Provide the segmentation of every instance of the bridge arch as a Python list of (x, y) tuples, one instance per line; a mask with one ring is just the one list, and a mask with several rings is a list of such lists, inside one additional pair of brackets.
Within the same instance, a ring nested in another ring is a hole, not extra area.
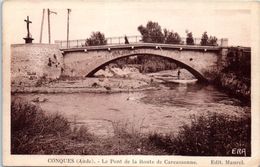
[(170, 57), (164, 55), (149, 53), (131, 53), (133, 54), (128, 54), (118, 57), (111, 59), (98, 66), (91, 71), (85, 76), (88, 77), (93, 77), (94, 74), (99, 70), (111, 63), (117, 60), (122, 59), (127, 57), (136, 56), (142, 56), (147, 55), (161, 57), (166, 59), (172, 62), (173, 62), (182, 68), (186, 69), (187, 70), (192, 74), (199, 80), (197, 81), (203, 82), (207, 82), (207, 80), (200, 72), (188, 65), (182, 62)]

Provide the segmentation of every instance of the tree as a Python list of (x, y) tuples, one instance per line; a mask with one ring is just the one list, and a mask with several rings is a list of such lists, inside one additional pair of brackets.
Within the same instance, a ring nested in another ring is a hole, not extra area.
[(166, 29), (164, 29), (164, 36), (165, 40), (164, 38), (164, 43), (171, 44), (179, 44), (181, 43), (181, 39), (180, 35), (176, 32), (170, 31)]
[(107, 43), (107, 41), (104, 34), (98, 31), (96, 32), (92, 32), (91, 36), (89, 36), (91, 37), (86, 39), (86, 44), (87, 46), (102, 45), (106, 45)]
[(201, 43), (200, 41), (201, 45), (206, 46), (217, 46), (218, 45), (217, 42), (217, 38), (214, 36), (212, 36), (208, 37), (207, 32), (205, 32), (202, 34)]
[(149, 21), (146, 26), (145, 28), (143, 25), (141, 25), (138, 27), (138, 31), (141, 33), (143, 42), (154, 43), (163, 43), (164, 41), (164, 36), (162, 32), (161, 26), (156, 22)]
[(192, 32), (190, 32), (186, 31), (187, 35), (186, 40), (186, 44), (189, 45), (194, 45), (194, 41), (193, 37)]
[(208, 37), (207, 32), (204, 32), (202, 35), (201, 42), (199, 43), (203, 46), (209, 45), (208, 44)]
[(217, 42), (217, 38), (214, 36), (210, 36), (210, 38), (208, 40), (208, 45), (213, 46), (217, 46), (218, 45)]

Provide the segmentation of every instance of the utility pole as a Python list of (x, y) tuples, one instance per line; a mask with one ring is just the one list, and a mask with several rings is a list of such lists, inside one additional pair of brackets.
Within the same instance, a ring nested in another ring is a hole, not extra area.
[(41, 26), (40, 37), (40, 43), (42, 43), (42, 39), (43, 27), (44, 21), (45, 9), (43, 9), (42, 18)]
[(50, 45), (51, 41), (51, 36), (50, 23), (50, 14), (53, 14), (51, 13), (56, 14), (58, 14), (56, 12), (52, 11), (51, 12), (49, 8), (47, 11), (48, 11), (48, 30), (49, 42)]
[(68, 13), (67, 14), (67, 48), (69, 48), (69, 15), (71, 11), (71, 9), (67, 9)]
[(51, 43), (51, 39), (50, 30), (50, 11), (51, 10), (47, 9), (48, 13), (48, 35), (49, 45)]

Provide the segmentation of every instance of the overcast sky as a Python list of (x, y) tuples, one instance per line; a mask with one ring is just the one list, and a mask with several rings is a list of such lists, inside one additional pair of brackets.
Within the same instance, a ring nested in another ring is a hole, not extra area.
[[(140, 25), (146, 25), (147, 21), (151, 20), (159, 23), (162, 28), (166, 28), (178, 32), (181, 36), (186, 37), (185, 30), (189, 30), (193, 32), (193, 37), (200, 37), (204, 31), (208, 31), (208, 35), (213, 35), (219, 38), (228, 38), (230, 45), (251, 46), (250, 36), (251, 24), (251, 18), (250, 3), (225, 2), (219, 3), (207, 1), (201, 1), (194, 3), (190, 1), (180, 2), (182, 1), (150, 0), (133, 1), (128, 0), (86, 1), (62, 1), (41, 1), (37, 0), (29, 1), (20, 1), (10, 1), (4, 4), (4, 23), (6, 28), (4, 33), (13, 34), (7, 37), (11, 43), (25, 43), (22, 38), (26, 36), (26, 24), (24, 21), (28, 15), (32, 23), (30, 26), (32, 36), (35, 40), (32, 42), (39, 43), (40, 27), (43, 8), (49, 8), (58, 13), (57, 15), (51, 14), (51, 29), (52, 43), (55, 40), (66, 40), (67, 12), (67, 8), (71, 8), (70, 21), (70, 39), (84, 39), (90, 36), (91, 32), (96, 31), (104, 32), (106, 37), (129, 35), (141, 35), (136, 28)], [(45, 17), (43, 39), (44, 44), (48, 42), (47, 25), (47, 11)]]

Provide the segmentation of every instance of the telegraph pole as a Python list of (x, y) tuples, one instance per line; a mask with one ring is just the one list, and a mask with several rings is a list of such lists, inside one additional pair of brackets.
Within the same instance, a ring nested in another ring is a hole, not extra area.
[(42, 18), (41, 26), (40, 37), (40, 43), (42, 43), (42, 39), (43, 27), (44, 21), (45, 9), (43, 9)]
[(48, 35), (49, 45), (51, 43), (51, 39), (50, 30), (50, 11), (51, 10), (47, 9), (48, 13)]
[(69, 15), (71, 11), (71, 9), (67, 9), (67, 13), (68, 11), (67, 16), (67, 48), (69, 48)]
[(58, 14), (56, 12), (52, 11), (51, 12), (49, 8), (47, 11), (48, 11), (48, 30), (49, 42), (50, 45), (51, 41), (51, 36), (50, 23), (50, 15), (51, 13)]

